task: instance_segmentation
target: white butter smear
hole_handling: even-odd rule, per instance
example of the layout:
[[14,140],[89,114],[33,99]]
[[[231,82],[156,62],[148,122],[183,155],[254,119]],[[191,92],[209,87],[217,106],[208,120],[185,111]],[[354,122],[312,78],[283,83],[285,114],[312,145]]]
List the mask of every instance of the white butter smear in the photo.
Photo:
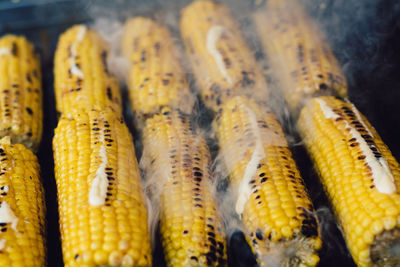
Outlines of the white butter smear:
[[100,206],[105,204],[105,199],[107,195],[108,180],[105,171],[108,160],[107,155],[104,139],[104,135],[102,135],[101,138],[101,146],[99,152],[99,154],[101,159],[101,163],[99,167],[96,172],[94,179],[93,179],[91,188],[89,194],[89,201],[90,205],[95,206]]
[[219,69],[221,73],[225,78],[227,82],[232,83],[232,81],[225,67],[225,64],[223,58],[221,54],[216,47],[216,44],[218,40],[219,40],[226,29],[224,26],[218,25],[214,25],[207,31],[206,46],[208,51],[214,58]]
[[14,214],[7,202],[3,201],[0,205],[0,223],[11,223],[11,226],[14,231],[18,231],[17,229],[18,219]]
[[83,72],[79,69],[75,61],[75,59],[77,56],[77,47],[81,42],[83,39],[85,35],[87,30],[86,26],[80,26],[79,30],[78,30],[76,42],[72,44],[71,49],[71,56],[72,56],[70,60],[70,70],[72,74],[77,76],[81,78],[85,77],[84,76]]
[[1,239],[0,242],[0,250],[3,250],[5,248],[6,240],[5,239]]
[[251,193],[251,189],[249,183],[252,178],[256,174],[257,170],[257,166],[261,160],[265,157],[265,155],[262,138],[258,127],[257,120],[255,114],[251,110],[247,108],[247,111],[249,115],[249,120],[255,136],[256,140],[256,146],[251,158],[246,167],[244,175],[239,185],[238,193],[238,197],[235,208],[237,213],[241,218],[243,213],[246,203],[250,197]]
[[[365,160],[367,164],[371,169],[373,181],[376,188],[379,192],[389,194],[396,192],[396,187],[394,183],[394,179],[389,167],[387,161],[382,157],[378,160],[374,155],[368,144],[358,131],[351,126],[346,120],[346,128],[350,130],[351,136],[356,139],[360,146],[361,150],[365,156]],[[315,99],[319,104],[322,111],[325,117],[329,119],[331,118],[334,119],[341,117],[333,111],[322,99]],[[356,114],[361,123],[365,126],[359,114]]]
[[11,55],[11,50],[8,48],[0,48],[0,56],[7,55]]

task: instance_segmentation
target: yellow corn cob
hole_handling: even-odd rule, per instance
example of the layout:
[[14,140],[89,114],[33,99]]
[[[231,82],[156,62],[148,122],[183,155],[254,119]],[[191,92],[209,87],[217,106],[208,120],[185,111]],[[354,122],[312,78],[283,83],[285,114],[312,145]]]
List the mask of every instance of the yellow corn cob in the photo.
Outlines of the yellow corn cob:
[[10,136],[12,143],[20,143],[32,150],[36,150],[40,142],[42,133],[42,93],[41,76],[39,56],[35,53],[33,45],[28,42],[24,37],[19,37],[12,35],[6,35],[0,39],[0,101],[0,137]]
[[56,129],[53,141],[53,146],[55,161],[55,174],[58,192],[62,246],[65,266],[151,266],[150,241],[147,226],[147,214],[141,187],[140,175],[130,134],[123,121],[110,108],[104,111],[76,112],[69,117],[62,116]]
[[184,71],[181,65],[179,57],[179,52],[171,36],[167,27],[158,24],[150,19],[141,17],[137,17],[126,22],[123,37],[122,46],[123,54],[129,59],[131,66],[130,74],[127,82],[129,86],[131,106],[137,116],[142,119],[147,115],[150,115],[160,111],[163,106],[168,106],[179,109],[187,114],[191,113],[194,102],[193,96],[191,95]]
[[335,57],[333,54],[329,45],[325,40],[322,33],[301,4],[296,0],[269,0],[265,6],[261,7],[255,12],[253,17],[257,31],[259,35],[273,71],[276,75],[285,96],[287,102],[292,114],[297,117],[301,107],[305,104],[307,100],[314,96],[321,95],[338,95],[342,97],[346,97],[347,91],[347,86],[345,78]]
[[352,104],[333,97],[319,97],[313,99],[301,112],[298,125],[301,134],[318,171],[322,182],[341,224],[347,244],[356,263],[360,266],[400,266],[400,197],[398,189],[400,185],[400,166],[375,130],[365,118]]
[[321,246],[321,242],[317,218],[312,204],[305,189],[304,183],[293,159],[280,125],[275,116],[266,108],[244,97],[235,97],[222,106],[222,113],[218,115],[214,123],[214,128],[217,134],[221,151],[227,168],[230,174],[230,180],[236,194],[235,210],[242,220],[248,240],[261,264],[267,264],[274,257],[282,256],[279,266],[315,266],[319,260],[317,253]]
[[15,267],[32,266],[45,266],[45,214],[44,193],[40,177],[40,170],[37,158],[33,153],[20,144],[12,145],[9,136],[0,139],[0,229],[0,266],[11,266]]
[[146,125],[143,132],[144,156],[142,162],[150,183],[157,186],[152,191],[159,192],[161,232],[163,245],[168,266],[226,266],[226,247],[224,231],[212,196],[209,169],[211,157],[206,143],[203,138],[193,133],[188,116],[165,106],[161,112],[146,120]]
[[252,53],[247,46],[242,36],[238,27],[233,19],[227,6],[206,0],[195,1],[183,10],[180,25],[182,37],[200,92],[201,96],[207,107],[215,111],[219,111],[221,103],[228,99],[236,95],[248,95],[261,100],[267,100],[268,96],[266,83]]
[[104,42],[96,32],[82,25],[78,25],[69,29],[60,37],[55,55],[55,64],[54,68],[55,82],[55,90],[57,106],[57,111],[63,113],[68,114],[78,109],[86,110],[87,111],[96,108],[101,110],[109,106],[117,112],[121,113],[122,107],[120,94],[117,80],[110,74],[107,68],[107,48]]

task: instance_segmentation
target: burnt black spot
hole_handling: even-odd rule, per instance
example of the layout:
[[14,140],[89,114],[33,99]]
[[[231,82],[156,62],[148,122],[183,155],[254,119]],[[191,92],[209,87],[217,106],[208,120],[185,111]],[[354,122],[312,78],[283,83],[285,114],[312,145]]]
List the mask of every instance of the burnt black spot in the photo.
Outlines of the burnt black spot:
[[304,236],[309,237],[318,236],[317,225],[315,217],[312,213],[308,218],[308,219],[303,221],[302,224],[301,231]]
[[193,257],[192,255],[191,260],[196,260],[194,261],[198,262],[198,258],[194,256]]
[[33,112],[32,109],[28,107],[27,106],[26,110],[30,116],[31,114],[32,116]]
[[29,74],[30,73],[26,74],[26,80],[30,83],[32,83],[31,75]]
[[265,173],[261,173],[260,172],[259,177],[264,177],[265,175]]
[[319,85],[319,88],[322,90],[327,90],[328,88],[328,86],[324,83],[323,83]]
[[184,229],[183,234],[188,234],[188,230],[185,230]]
[[74,258],[75,260],[78,259],[79,255],[80,254],[75,254]]
[[17,57],[18,55],[18,47],[16,43],[14,41],[12,44],[11,52],[14,57]]
[[112,100],[112,91],[110,87],[107,87],[107,96],[109,100]]
[[256,233],[256,237],[260,240],[263,240],[263,235],[261,229],[257,229]]
[[194,171],[194,176],[201,177],[203,176],[201,172],[196,171],[195,173]]
[[1,232],[6,232],[7,230],[7,228],[3,228],[2,227]]
[[212,232],[211,232],[206,233],[210,236],[215,238],[215,234]]
[[162,82],[164,86],[167,86],[168,85],[170,81],[167,79],[163,79]]

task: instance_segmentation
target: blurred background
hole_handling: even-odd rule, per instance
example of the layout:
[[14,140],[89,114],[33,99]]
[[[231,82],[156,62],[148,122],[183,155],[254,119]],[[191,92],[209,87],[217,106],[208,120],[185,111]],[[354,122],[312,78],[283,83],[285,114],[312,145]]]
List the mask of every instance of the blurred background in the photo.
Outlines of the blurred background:
[[[312,16],[318,21],[341,64],[349,83],[349,97],[367,117],[378,131],[397,159],[400,158],[400,2],[380,0],[305,0],[304,3]],[[114,1],[104,0],[0,0],[0,36],[9,33],[24,35],[35,44],[42,58],[42,65],[44,92],[44,128],[43,139],[39,155],[42,171],[43,182],[46,190],[48,230],[48,266],[63,266],[60,246],[57,209],[56,188],[53,171],[53,162],[51,142],[57,121],[53,89],[53,57],[59,35],[70,26],[77,23],[95,24],[101,18],[106,18],[100,25],[107,26],[107,22],[123,22],[126,18],[141,14],[163,19],[172,28],[179,18],[179,10],[190,1],[186,0],[169,1],[165,0],[118,0]],[[294,146],[293,149],[296,160],[305,179],[322,225],[324,244],[321,254],[320,266],[354,266],[346,248],[327,201],[310,162],[302,146]],[[232,236],[229,250],[231,266],[250,266],[255,263],[241,233],[237,233]],[[246,36],[252,36],[252,28],[249,15],[252,7],[252,1],[225,0],[231,6]],[[155,253],[155,266],[163,266],[162,250],[158,246]],[[250,40],[256,57],[260,54],[256,40]],[[126,113],[128,124],[131,119]],[[173,32],[177,33],[176,27]]]

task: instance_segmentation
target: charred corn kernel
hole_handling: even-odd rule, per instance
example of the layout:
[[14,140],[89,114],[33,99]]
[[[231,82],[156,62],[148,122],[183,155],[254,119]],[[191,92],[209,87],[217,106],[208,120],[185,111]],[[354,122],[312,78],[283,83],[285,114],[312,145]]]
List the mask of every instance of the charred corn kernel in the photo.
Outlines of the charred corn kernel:
[[321,241],[316,213],[306,191],[303,181],[290,152],[280,124],[270,110],[245,97],[235,97],[222,106],[222,111],[217,117],[213,125],[218,137],[220,149],[224,159],[225,165],[230,174],[230,180],[236,196],[235,210],[242,220],[247,238],[260,263],[264,266],[269,266],[267,262],[272,255],[277,256],[277,251],[282,252],[280,266],[315,266],[318,262],[318,256],[317,252],[321,246]]
[[274,73],[282,89],[291,112],[297,118],[300,111],[300,109],[308,100],[314,96],[323,95],[338,95],[342,97],[346,97],[347,91],[347,86],[345,78],[335,57],[333,54],[329,45],[325,40],[321,31],[298,0],[272,0],[267,2],[264,6],[258,8],[253,17],[256,28]]
[[25,38],[12,35],[6,35],[0,39],[0,89],[0,137],[11,136],[11,142],[23,144],[28,148],[34,151],[38,148],[41,139],[42,131],[42,93],[41,76],[39,55],[34,51],[34,47]]
[[221,104],[231,97],[238,95],[246,95],[261,99],[266,101],[268,97],[267,86],[262,74],[258,67],[253,54],[247,46],[227,6],[206,0],[202,1],[195,1],[183,10],[180,25],[181,33],[192,69],[195,75],[197,83],[201,96],[207,107],[215,111],[219,110]]
[[53,141],[53,146],[55,161],[55,174],[58,192],[60,219],[60,224],[64,262],[66,266],[151,266],[150,239],[147,226],[147,213],[142,192],[138,166],[130,133],[122,120],[110,108],[103,111],[75,112],[68,116],[62,116],[56,129]]
[[194,133],[188,116],[180,112],[164,107],[161,112],[146,120],[146,125],[143,131],[144,156],[141,162],[145,170],[149,184],[153,185],[152,191],[154,196],[154,201],[160,209],[160,222],[162,241],[168,266],[226,266],[226,246],[223,226],[213,199],[209,168],[211,157],[205,140],[200,136]]
[[127,82],[129,86],[131,107],[139,118],[144,119],[145,116],[157,113],[164,106],[168,106],[177,108],[190,115],[194,102],[194,98],[190,92],[183,68],[181,67],[179,52],[173,40],[167,27],[159,24],[150,19],[141,17],[137,17],[126,22],[123,37],[122,46],[123,54],[129,59],[131,67],[129,76]]
[[398,266],[400,262],[400,197],[398,189],[400,185],[400,166],[374,129],[362,114],[350,103],[331,97],[322,96],[311,100],[302,110],[298,123],[299,130],[320,174],[321,181],[331,201],[342,228],[350,251],[356,263],[360,266]]
[[78,109],[89,111],[94,108],[102,110],[106,107],[110,107],[117,112],[121,113],[122,107],[120,94],[117,80],[109,72],[107,65],[107,55],[108,51],[105,43],[97,33],[83,25],[78,25],[69,29],[61,35],[56,49],[54,73],[55,79],[55,93],[56,97],[57,111],[61,113],[69,114]]
[[23,145],[20,144],[12,145],[9,136],[0,139],[0,229],[0,266],[13,266],[17,267],[30,266],[45,266],[45,214],[44,193],[40,177],[40,169],[36,156]]

